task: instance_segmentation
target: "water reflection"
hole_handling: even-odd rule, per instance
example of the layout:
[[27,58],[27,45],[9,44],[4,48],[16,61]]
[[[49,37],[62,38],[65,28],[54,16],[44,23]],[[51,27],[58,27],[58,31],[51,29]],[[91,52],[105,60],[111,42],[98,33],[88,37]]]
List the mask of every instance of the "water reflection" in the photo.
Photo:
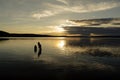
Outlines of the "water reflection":
[[0,38],[0,41],[4,41],[9,40],[8,38]]
[[60,40],[62,41],[59,41],[57,45],[60,49],[64,50],[65,48],[66,43],[65,40]]
[[[42,47],[40,42],[38,42],[37,45],[34,46],[34,51],[35,53],[38,52],[37,54],[39,58],[42,52]],[[38,47],[37,48],[37,46],[38,46]]]
[[[97,48],[98,49],[92,49],[90,48],[85,51],[81,52],[81,54],[86,55],[94,56],[94,57],[98,56],[99,57],[120,57],[120,56],[119,52],[118,54],[116,54],[106,50],[101,50]],[[79,53],[80,52],[76,53],[79,54]]]
[[82,46],[80,47],[85,46],[104,46],[102,45],[107,46],[120,46],[120,38],[115,39],[113,38],[75,38],[77,39],[74,38],[72,39],[70,39],[66,40],[66,45],[75,47]]
[[69,55],[69,56],[76,53],[79,54],[83,54],[91,56],[107,57],[105,56],[110,57],[120,57],[120,53],[119,55],[120,49],[119,51],[120,45],[120,38],[65,38],[61,40],[59,40],[59,43],[58,41],[57,46],[59,49],[63,51],[64,52],[59,53],[65,55]]
[[[116,71],[117,74],[117,71],[119,75],[120,71],[120,57],[117,56],[116,53],[120,54],[120,41],[119,37],[118,39],[112,38],[114,39],[108,38],[64,38],[60,39],[56,38],[40,38],[39,41],[41,42],[38,42],[38,39],[33,40],[8,40],[4,42],[0,41],[0,67],[2,73],[3,71],[5,76],[7,70],[8,74],[7,76],[11,75],[14,77],[16,73],[16,76],[20,74],[20,76],[22,75],[31,77],[32,76],[33,78],[33,80],[36,75],[40,78],[40,74],[43,76],[41,76],[43,79],[45,75],[46,77],[50,76],[51,78],[51,74],[54,78],[56,76],[58,79],[63,78],[60,80],[65,80],[64,78],[68,77],[69,78],[73,80],[78,77],[80,80],[82,76],[83,77],[99,77],[103,76],[103,80],[106,75],[108,75],[109,78],[109,73],[113,75],[113,74],[112,70]],[[34,49],[35,54],[33,54],[33,47]],[[35,58],[35,63],[34,60],[34,56]],[[23,44],[24,42],[24,46]],[[42,42],[42,46],[41,44]],[[37,55],[37,59],[36,57]],[[92,74],[91,72],[92,70]]]

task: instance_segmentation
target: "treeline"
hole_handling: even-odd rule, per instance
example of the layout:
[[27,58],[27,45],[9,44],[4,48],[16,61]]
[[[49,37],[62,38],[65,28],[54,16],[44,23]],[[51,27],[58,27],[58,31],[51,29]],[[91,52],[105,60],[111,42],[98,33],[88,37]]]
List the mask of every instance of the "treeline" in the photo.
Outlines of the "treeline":
[[9,33],[4,31],[0,31],[0,37],[49,37],[51,35],[46,35],[34,34],[18,34],[14,33],[16,34],[12,33]]

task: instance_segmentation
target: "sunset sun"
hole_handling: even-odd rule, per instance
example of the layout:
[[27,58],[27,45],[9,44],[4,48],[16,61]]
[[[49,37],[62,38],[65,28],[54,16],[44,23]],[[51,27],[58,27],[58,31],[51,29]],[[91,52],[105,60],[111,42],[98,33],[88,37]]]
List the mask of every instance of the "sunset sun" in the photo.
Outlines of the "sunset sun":
[[61,27],[57,26],[56,28],[56,32],[62,33],[65,32],[65,29]]

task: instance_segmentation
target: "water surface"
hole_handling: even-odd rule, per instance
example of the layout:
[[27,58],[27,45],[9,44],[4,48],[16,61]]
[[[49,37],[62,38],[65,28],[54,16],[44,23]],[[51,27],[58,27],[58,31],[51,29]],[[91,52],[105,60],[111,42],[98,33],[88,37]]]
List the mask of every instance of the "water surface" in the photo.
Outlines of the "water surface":
[[[67,37],[69,38],[61,37],[42,37],[40,38],[9,38],[5,40],[0,40],[0,71],[1,76],[9,76],[10,78],[17,79],[21,79],[19,78],[26,79],[33,79],[37,78],[44,79],[54,79],[59,80],[57,79],[68,80],[72,80],[76,78],[83,79],[89,78],[90,79],[106,79],[104,78],[113,79],[119,78],[120,64],[120,38],[79,38]],[[38,42],[40,42],[42,47],[42,49],[41,53],[39,53]],[[34,46],[37,45],[37,52],[34,52]]]

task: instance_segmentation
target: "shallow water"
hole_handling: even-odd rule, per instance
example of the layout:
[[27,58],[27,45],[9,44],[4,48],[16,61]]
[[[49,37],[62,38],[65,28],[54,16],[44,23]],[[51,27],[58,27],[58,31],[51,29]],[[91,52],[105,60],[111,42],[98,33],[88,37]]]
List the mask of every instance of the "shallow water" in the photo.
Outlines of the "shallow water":
[[[8,38],[8,40],[0,40],[0,71],[2,76],[6,76],[6,75],[12,78],[17,78],[22,77],[28,79],[36,79],[32,77],[37,76],[42,76],[38,78],[46,78],[47,77],[52,79],[56,79],[69,80],[75,78],[86,78],[86,76],[91,76],[88,78],[94,79],[98,78],[99,75],[103,76],[99,78],[111,78],[111,74],[113,78],[114,79],[119,77],[120,65],[120,38],[77,38],[56,37],[51,37],[31,38],[19,38],[15,37],[17,38]],[[40,42],[42,47],[41,49],[42,49],[41,53],[39,53],[38,42]],[[34,52],[34,48],[35,44],[37,47],[37,52]],[[45,76],[47,76],[46,77],[42,77]],[[105,55],[100,55],[103,54]],[[94,76],[91,75],[93,74]]]

